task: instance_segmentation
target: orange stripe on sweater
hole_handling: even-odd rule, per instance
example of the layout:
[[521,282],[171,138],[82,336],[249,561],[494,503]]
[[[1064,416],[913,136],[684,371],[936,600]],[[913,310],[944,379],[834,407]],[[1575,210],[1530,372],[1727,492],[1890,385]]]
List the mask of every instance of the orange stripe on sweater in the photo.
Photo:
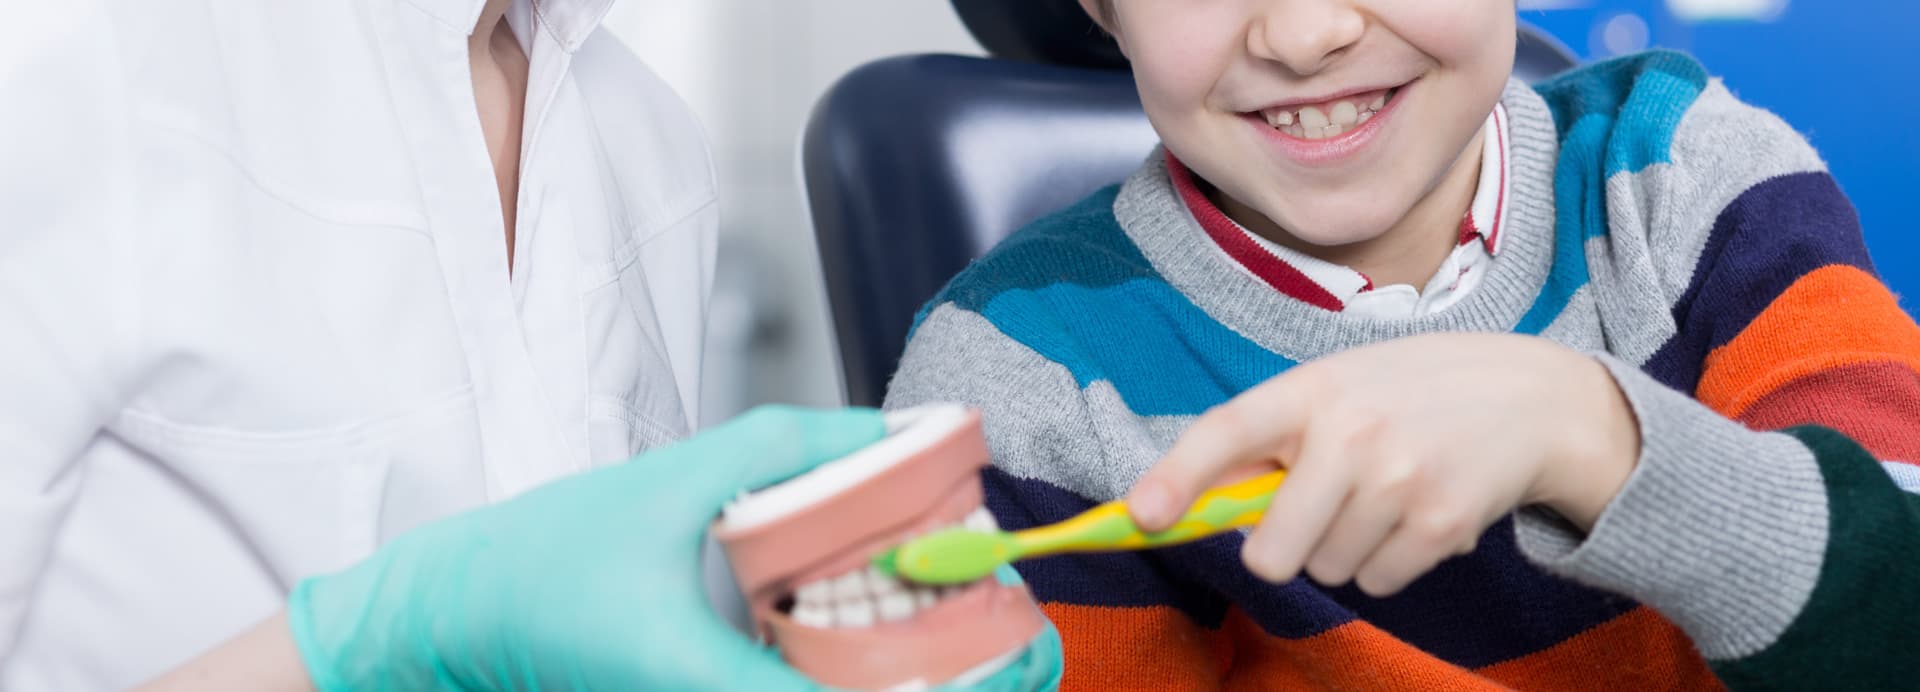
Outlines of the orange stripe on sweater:
[[1231,635],[1234,646],[1232,664],[1223,689],[1253,691],[1274,690],[1366,690],[1370,691],[1479,690],[1501,690],[1501,685],[1426,653],[1363,621],[1355,620],[1308,638],[1294,639],[1271,636],[1237,608],[1230,611],[1222,629]]
[[1713,690],[1724,689],[1687,637],[1679,629],[1648,608],[1639,607],[1547,649],[1516,659],[1478,669],[1479,674],[1520,690]]
[[1808,272],[1784,291],[1733,339],[1709,354],[1695,397],[1723,415],[1738,419],[1757,401],[1793,381],[1824,370],[1873,361],[1894,361],[1920,370],[1920,327],[1902,311],[1890,291],[1871,275],[1855,267],[1835,265]]
[[1419,691],[1424,690],[1557,690],[1580,689],[1635,690],[1712,690],[1723,689],[1683,633],[1647,608],[1637,608],[1542,651],[1477,670],[1467,670],[1423,651],[1360,619],[1309,637],[1296,639],[1271,636],[1239,608],[1230,609],[1219,631],[1202,628],[1173,608],[1161,606],[1124,608],[1047,603],[1041,606],[1062,634],[1065,661],[1062,690],[1339,690]]
[[1920,461],[1920,371],[1898,362],[1880,361],[1848,365],[1810,374],[1794,380],[1758,400],[1744,414],[1741,421],[1758,430],[1777,430],[1807,424],[1818,424],[1840,431],[1881,459]]
[[1225,641],[1218,634],[1198,626],[1175,608],[1158,606],[1124,608],[1045,603],[1041,607],[1057,628],[1063,641],[1064,666],[1061,688],[1064,692],[1141,690],[1145,691],[1218,690],[1228,654]]

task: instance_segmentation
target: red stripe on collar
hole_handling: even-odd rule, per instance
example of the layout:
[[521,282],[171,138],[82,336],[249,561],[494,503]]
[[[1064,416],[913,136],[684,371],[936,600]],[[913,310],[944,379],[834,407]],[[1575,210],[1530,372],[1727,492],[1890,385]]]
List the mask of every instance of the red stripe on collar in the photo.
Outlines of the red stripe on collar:
[[1305,303],[1338,313],[1344,309],[1343,301],[1297,269],[1261,247],[1250,238],[1199,189],[1196,177],[1168,151],[1165,158],[1171,183],[1192,215],[1211,239],[1234,260],[1259,279],[1285,295]]

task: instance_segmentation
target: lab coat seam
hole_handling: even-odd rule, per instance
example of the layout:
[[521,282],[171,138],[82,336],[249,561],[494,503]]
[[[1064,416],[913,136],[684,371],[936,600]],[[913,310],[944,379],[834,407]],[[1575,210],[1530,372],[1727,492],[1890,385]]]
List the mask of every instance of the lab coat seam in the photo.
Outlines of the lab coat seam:
[[641,258],[648,244],[683,226],[717,204],[717,196],[712,196],[688,211],[675,217],[673,221],[655,225],[654,229],[642,235],[630,226],[626,228],[627,242],[613,252],[613,258],[602,265],[600,270],[583,286],[582,293],[591,293],[617,283],[621,275]]
[[[533,153],[541,144],[549,124],[549,117],[562,91],[570,85],[572,53],[566,50],[557,67],[547,67],[548,62],[530,55],[530,79],[535,74],[531,71],[535,66],[553,72],[551,83],[542,85],[538,107],[523,124],[522,145],[519,155],[521,163],[520,181],[516,188],[516,230],[513,247],[510,251],[516,259],[531,251],[535,236],[539,231],[540,224],[520,225],[530,207],[528,203],[533,196],[544,197],[544,183],[536,190],[527,183],[542,174],[541,167],[534,162]],[[516,301],[525,300],[526,281],[516,278],[512,282]],[[538,2],[534,2],[535,25],[544,25],[546,21],[540,14]],[[535,103],[533,90],[530,85],[523,100],[527,103]]]
[[435,23],[450,31],[457,32],[464,36],[470,34],[484,3],[474,3],[474,17],[467,22],[467,26],[463,27],[432,10],[419,4],[416,0],[407,0],[406,4]]
[[[621,230],[627,235],[629,244],[632,239],[632,230],[635,224],[631,210],[625,195],[626,186],[620,177],[617,169],[608,160],[608,146],[601,132],[602,125],[592,99],[586,97],[586,88],[578,70],[574,75],[576,87],[580,92],[580,106],[582,115],[590,125],[586,132],[594,139],[593,161],[604,170],[607,180],[611,181],[614,194],[609,197],[618,206],[615,214]],[[619,262],[619,253],[626,249],[624,242],[621,249],[615,251],[613,263]]]
[[576,46],[570,43],[557,32],[543,9],[543,4],[541,0],[530,0],[529,4],[536,18],[536,24],[542,32],[547,34],[554,42],[562,47],[564,51],[571,54]]
[[108,427],[133,440],[152,440],[175,444],[205,445],[224,444],[229,448],[269,447],[363,438],[370,431],[394,422],[453,409],[475,399],[471,383],[420,398],[418,403],[376,415],[334,425],[285,430],[261,431],[176,421],[160,413],[131,406],[122,408]]
[[407,231],[431,238],[424,215],[410,214],[413,218],[402,220],[384,220],[343,218],[322,212],[314,207],[323,205],[296,200],[284,190],[285,186],[266,179],[257,170],[240,159],[237,154],[192,126],[152,114],[148,114],[140,120],[163,133],[171,133],[192,141],[225,160],[251,187],[293,211],[325,224],[365,228],[388,228]]
[[[679,438],[681,433],[645,414],[622,398],[603,395],[592,396],[589,411],[590,418],[612,419],[626,425],[631,430],[645,434],[650,444]],[[640,449],[645,449],[648,445],[641,445]],[[607,412],[603,407],[612,409]]]
[[718,199],[717,195],[708,195],[693,205],[691,209],[672,217],[671,221],[655,225],[652,229],[642,232],[630,228],[629,231],[633,236],[631,253],[637,255],[649,244],[659,238],[685,225],[691,220],[717,205]]
[[[683,209],[668,205],[666,213],[648,213],[647,218],[637,220],[626,194],[628,183],[607,160],[611,150],[602,134],[604,127],[594,100],[585,97],[586,85],[592,78],[592,70],[585,70],[584,82],[579,69],[573,72],[575,88],[581,91],[581,109],[591,125],[589,132],[595,142],[596,161],[605,167],[616,192],[611,198],[619,204],[618,217],[629,241],[614,252],[614,258],[604,266],[611,269],[592,289],[597,289],[608,284],[629,266],[632,258],[623,255],[638,255],[647,243],[673,229],[718,203],[718,176],[712,163],[711,144],[703,126],[676,91],[641,63],[637,67],[651,82],[650,86],[671,97],[671,102],[685,124],[693,128],[699,139],[701,153],[700,162],[705,171],[706,185],[701,189],[688,191],[676,197],[675,201],[689,206]],[[637,56],[615,37],[609,35],[605,37],[617,49],[637,62]]]

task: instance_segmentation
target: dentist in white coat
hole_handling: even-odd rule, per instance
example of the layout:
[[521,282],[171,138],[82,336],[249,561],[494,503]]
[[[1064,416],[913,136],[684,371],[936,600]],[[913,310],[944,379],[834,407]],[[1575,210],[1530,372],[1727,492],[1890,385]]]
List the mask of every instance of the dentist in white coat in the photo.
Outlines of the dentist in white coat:
[[300,579],[347,568],[405,531],[661,445],[692,432],[717,225],[714,177],[699,127],[673,92],[599,25],[610,0],[67,0],[19,4],[0,27],[0,690],[120,689],[152,678],[279,612]]
[[[15,3],[0,26],[0,690],[181,690],[552,689],[808,689],[814,686],[713,614],[702,592],[699,554],[706,525],[738,490],[771,483],[880,439],[885,427],[878,412],[765,409],[673,445],[695,429],[701,348],[716,245],[715,179],[698,126],[672,92],[598,25],[612,0],[65,0]],[[1021,659],[974,688],[1028,690],[1058,684],[1061,644],[1048,629]]]

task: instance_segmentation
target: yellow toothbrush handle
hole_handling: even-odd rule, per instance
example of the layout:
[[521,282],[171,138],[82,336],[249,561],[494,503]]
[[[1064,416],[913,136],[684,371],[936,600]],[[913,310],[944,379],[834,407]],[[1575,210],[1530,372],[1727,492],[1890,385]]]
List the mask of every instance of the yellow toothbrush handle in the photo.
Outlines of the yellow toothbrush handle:
[[1148,549],[1185,543],[1256,523],[1264,514],[1273,494],[1287,474],[1284,470],[1277,470],[1247,480],[1213,489],[1201,495],[1190,509],[1169,530],[1144,533],[1132,520],[1124,501],[1108,502],[1062,522],[1017,532],[1011,535],[1021,558],[1060,553]]

